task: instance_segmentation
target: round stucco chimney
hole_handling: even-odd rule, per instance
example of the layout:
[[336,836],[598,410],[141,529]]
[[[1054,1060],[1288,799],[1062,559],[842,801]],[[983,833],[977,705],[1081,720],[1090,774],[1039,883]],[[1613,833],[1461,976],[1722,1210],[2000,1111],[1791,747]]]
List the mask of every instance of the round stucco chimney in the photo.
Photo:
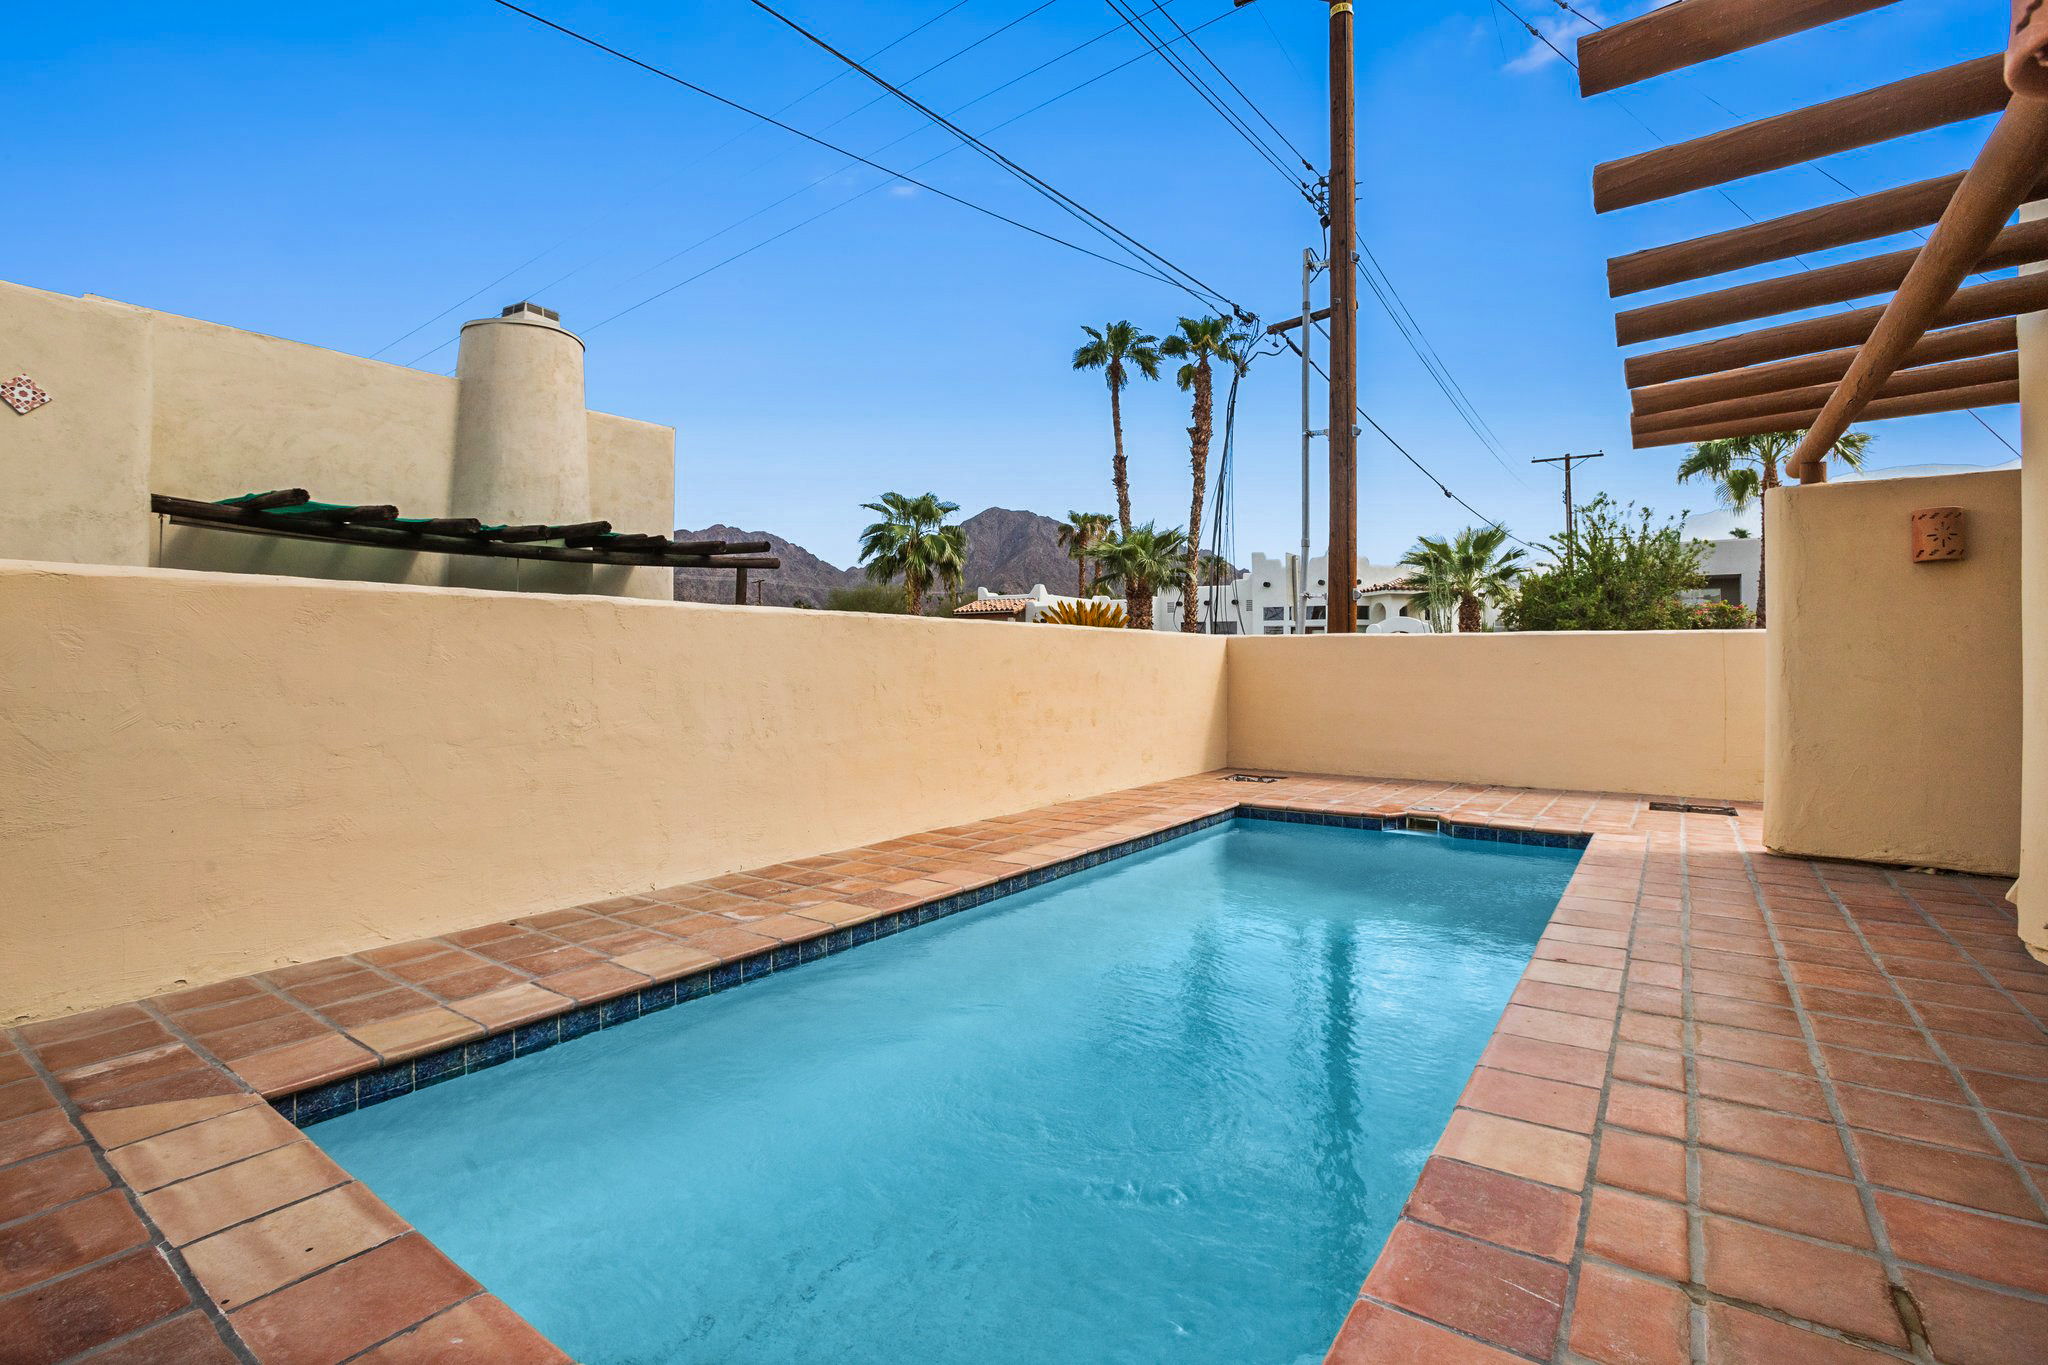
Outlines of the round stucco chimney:
[[470,321],[462,327],[457,374],[459,381],[455,452],[449,514],[502,523],[573,523],[590,519],[591,508],[583,342],[560,324],[558,315],[529,302],[508,306],[500,317]]

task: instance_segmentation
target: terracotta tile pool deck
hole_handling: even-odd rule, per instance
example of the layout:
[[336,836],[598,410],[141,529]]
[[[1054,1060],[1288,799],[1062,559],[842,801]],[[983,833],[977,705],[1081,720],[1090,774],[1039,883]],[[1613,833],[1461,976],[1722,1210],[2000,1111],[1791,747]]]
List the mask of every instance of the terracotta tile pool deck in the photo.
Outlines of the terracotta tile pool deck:
[[1731,816],[1651,811],[1642,796],[1301,776],[1245,785],[1208,774],[208,985],[0,1033],[0,1362],[540,1362],[567,1358],[326,1157],[290,1120],[298,1095],[407,1088],[506,1056],[522,1031],[635,1018],[641,998],[734,964],[809,960],[829,936],[1237,807],[1390,816],[1592,836],[1478,1067],[1330,1352],[1331,1362],[1933,1362],[1990,1365],[2048,1357],[2048,970],[2021,950],[2000,881],[1782,858],[1763,852],[1756,808]]

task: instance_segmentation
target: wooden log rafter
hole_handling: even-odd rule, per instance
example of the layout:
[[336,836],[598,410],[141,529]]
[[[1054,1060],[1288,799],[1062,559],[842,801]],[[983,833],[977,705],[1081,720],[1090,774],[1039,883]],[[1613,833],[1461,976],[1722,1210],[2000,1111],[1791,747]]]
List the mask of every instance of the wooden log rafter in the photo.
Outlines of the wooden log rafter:
[[[1904,397],[1879,399],[1869,403],[1863,415],[1868,421],[1982,408],[2018,403],[2020,389],[2017,380]],[[1820,416],[1821,408],[1809,408],[1764,415],[1751,419],[1725,421],[1696,427],[1668,429],[1637,435],[1632,444],[1639,449],[1694,443],[1709,439],[1812,428]]]
[[[152,494],[151,510],[176,524],[297,539],[459,555],[613,565],[745,569],[780,568],[779,557],[753,552],[768,550],[769,542],[675,541],[660,535],[612,536],[587,545],[565,543],[572,538],[608,536],[609,522],[486,529],[474,518],[428,518],[400,524],[393,506],[359,507],[298,512],[288,510],[310,501],[303,490],[283,490],[240,502],[218,503]],[[353,514],[376,512],[374,517]]]
[[1593,175],[1595,210],[1600,213],[1642,204],[1999,111],[2011,97],[2003,76],[2003,54],[1993,54],[1822,103],[1599,165]]
[[[1886,308],[1874,306],[1853,311],[1774,326],[1730,337],[1629,357],[1623,364],[1629,386],[1634,388],[1837,348],[1860,346],[1871,336]],[[1959,290],[1932,318],[1935,325],[1947,326],[2003,318],[2048,308],[2048,272],[1983,283]]]
[[1581,38],[1578,45],[1580,91],[1583,97],[1606,92],[1884,6],[1895,0],[1689,0],[1682,4],[1671,4]]
[[[1921,252],[1916,247],[1670,301],[1616,314],[1615,327],[1618,344],[1626,345],[1892,292],[1904,282]],[[2048,260],[2048,219],[2015,224],[1999,233],[1969,269],[1975,271],[1999,269]]]
[[[1671,430],[1702,427],[1726,421],[1742,421],[1789,411],[1819,410],[1833,394],[1836,384],[1831,382],[1772,391],[1722,401],[1631,417],[1632,433],[1639,436]],[[2016,350],[1999,354],[1898,370],[1879,393],[1878,398],[1899,398],[1998,383],[2018,382],[2019,362]]]
[[[1849,347],[1790,360],[1774,362],[1633,389],[1631,410],[1639,416],[1756,394],[1838,381],[1846,374],[1857,350]],[[2017,324],[2012,317],[1931,332],[1907,355],[1908,365],[1919,366],[2012,350],[2017,346]]]
[[[1931,325],[1952,319],[1953,309],[1965,296],[1993,286],[1960,289],[1961,282],[1999,234],[2001,226],[2025,200],[2048,158],[2048,100],[2014,95],[1906,277],[1881,314],[1848,371],[1788,461],[1788,471],[1809,482],[1824,477],[1826,455],[1854,421],[1890,400],[1878,399],[1879,392]],[[2008,283],[2021,283],[2048,278],[2035,274]]]

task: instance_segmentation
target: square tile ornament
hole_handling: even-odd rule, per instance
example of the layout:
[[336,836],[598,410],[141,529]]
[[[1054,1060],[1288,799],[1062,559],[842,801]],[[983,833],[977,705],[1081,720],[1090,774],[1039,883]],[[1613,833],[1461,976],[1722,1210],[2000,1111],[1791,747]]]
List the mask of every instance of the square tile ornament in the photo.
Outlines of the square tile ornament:
[[0,398],[18,414],[25,415],[50,401],[50,396],[42,390],[24,373],[0,383]]

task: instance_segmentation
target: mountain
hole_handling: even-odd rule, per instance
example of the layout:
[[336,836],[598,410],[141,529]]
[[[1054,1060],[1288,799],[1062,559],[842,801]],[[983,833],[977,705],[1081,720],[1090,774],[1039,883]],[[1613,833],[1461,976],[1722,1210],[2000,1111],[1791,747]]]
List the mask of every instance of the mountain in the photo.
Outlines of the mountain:
[[[859,568],[840,569],[790,541],[769,532],[744,530],[719,523],[699,530],[676,530],[676,540],[767,541],[782,565],[777,571],[750,571],[749,599],[765,605],[792,606],[800,599],[813,607],[822,607],[832,590],[864,583],[865,575]],[[731,603],[734,577],[731,570],[675,569],[675,600]]]
[[[960,523],[967,536],[969,548],[965,588],[970,597],[977,586],[995,591],[1022,592],[1042,583],[1053,593],[1072,593],[1077,567],[1057,542],[1058,520],[1028,511],[992,507]],[[866,583],[865,572],[857,567],[841,569],[776,534],[717,524],[695,530],[677,529],[678,540],[767,541],[783,566],[778,570],[750,572],[750,599],[765,605],[792,606],[799,600],[821,608],[833,590]],[[674,569],[676,600],[730,603],[733,586],[731,570]]]
[[1061,522],[1034,512],[991,507],[961,523],[968,540],[967,591],[983,586],[994,592],[1024,592],[1041,583],[1054,594],[1071,594],[1075,589],[1077,566],[1058,542],[1057,535]]

